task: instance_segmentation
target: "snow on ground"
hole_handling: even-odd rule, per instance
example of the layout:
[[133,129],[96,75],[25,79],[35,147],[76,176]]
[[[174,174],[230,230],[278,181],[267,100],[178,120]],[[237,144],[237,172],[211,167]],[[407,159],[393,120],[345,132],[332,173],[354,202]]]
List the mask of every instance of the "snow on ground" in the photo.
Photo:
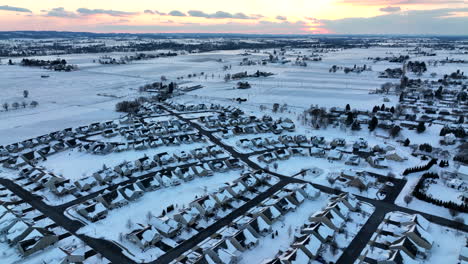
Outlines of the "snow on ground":
[[436,199],[439,199],[443,201],[451,201],[458,204],[463,204],[463,202],[462,198],[464,193],[462,190],[458,190],[451,188],[447,186],[439,179],[435,179],[433,183],[429,184],[427,191],[426,191],[428,196],[429,195]]
[[[463,247],[465,246],[467,237],[465,233],[438,225],[434,223],[430,222],[427,232],[433,239],[434,243],[429,251],[428,258],[423,260],[420,260],[414,263],[440,264],[441,263],[458,263],[458,258]],[[368,244],[362,252],[368,251],[368,257],[378,260],[380,260],[386,257],[389,252],[376,247],[374,247],[372,251],[371,248]],[[404,213],[396,212],[391,213],[395,217],[401,217],[404,219],[408,219],[408,215]],[[399,229],[398,227],[391,225],[385,225],[385,230],[394,229]],[[382,242],[385,238],[379,238],[376,240]],[[388,238],[393,239],[393,236]]]
[[113,167],[125,161],[132,161],[141,158],[145,155],[152,158],[155,154],[164,152],[173,153],[177,151],[186,151],[197,148],[208,146],[210,143],[194,143],[192,144],[185,144],[178,146],[152,148],[140,151],[135,150],[131,150],[120,152],[115,152],[105,155],[95,155],[85,152],[81,152],[76,148],[57,153],[47,158],[47,160],[39,163],[40,166],[44,166],[46,169],[51,171],[68,179],[76,180],[91,175],[101,169],[102,169],[104,164],[108,167]]
[[[401,206],[435,215],[449,219],[454,218],[450,214],[449,209],[426,202],[413,197],[412,201],[407,205],[404,201],[404,197],[411,194],[417,183],[422,175],[428,171],[423,172],[415,173],[409,175],[404,178],[408,180],[406,184],[395,201],[395,204]],[[458,216],[463,218],[466,224],[468,220],[468,213],[460,213]],[[450,195],[456,191],[451,189],[450,192],[444,193],[439,193],[439,195],[442,194],[442,196],[446,195]],[[435,166],[430,171],[436,171]]]
[[[389,56],[387,48],[371,48],[367,49],[349,49],[323,54],[323,62],[310,62],[306,68],[287,64],[275,64],[248,66],[238,66],[244,57],[238,55],[243,51],[217,51],[199,54],[191,54],[168,58],[161,58],[134,62],[124,65],[102,65],[92,62],[105,54],[75,54],[56,56],[33,57],[39,59],[54,59],[58,57],[78,66],[80,70],[73,72],[55,72],[37,68],[5,65],[0,65],[0,78],[4,87],[10,87],[2,90],[1,104],[34,100],[39,102],[39,107],[0,112],[0,135],[0,144],[9,144],[66,127],[83,125],[108,119],[114,119],[120,115],[113,111],[116,102],[124,99],[138,96],[138,87],[145,84],[158,81],[163,74],[170,81],[184,75],[184,87],[201,84],[204,88],[190,92],[186,97],[201,100],[218,100],[227,102],[236,97],[248,98],[247,102],[242,104],[257,107],[261,104],[286,103],[292,108],[304,109],[313,104],[324,106],[344,106],[349,103],[353,108],[368,109],[383,103],[382,95],[369,94],[369,90],[374,90],[387,81],[398,82],[398,80],[377,78],[378,72],[390,68],[401,67],[398,63],[379,62],[374,64],[368,57]],[[252,73],[258,70],[272,72],[276,75],[265,78],[255,78],[245,79],[253,85],[251,89],[240,91],[232,88],[236,82],[224,82],[223,78],[226,73],[234,73],[246,71]],[[365,65],[372,66],[373,71],[359,74],[338,72],[329,74],[329,68],[333,65],[350,67]],[[464,65],[452,64],[431,66],[422,77],[431,78],[430,73],[437,72],[439,76],[455,71]],[[414,58],[420,60],[431,60],[453,56],[444,51],[438,51],[438,56]],[[253,60],[265,59],[269,55],[262,53],[250,55]],[[387,105],[394,105],[398,100],[397,96],[389,95]],[[389,51],[396,55],[406,53],[403,49],[396,48]],[[30,94],[28,99],[21,98],[23,90],[29,90]],[[113,53],[107,55],[120,57],[134,54]],[[222,70],[223,65],[233,65],[227,72]],[[188,73],[196,73],[197,77],[187,78]],[[286,56],[294,60],[296,56],[288,52]],[[311,50],[300,50],[306,56]],[[13,58],[16,63],[23,58]],[[49,78],[41,78],[41,75],[49,75]],[[206,77],[199,75],[203,71]],[[215,61],[222,58],[222,63]]]
[[273,224],[272,229],[274,234],[277,230],[279,235],[274,238],[269,235],[259,238],[259,245],[241,254],[239,263],[249,264],[260,263],[267,258],[271,258],[280,250],[284,251],[289,248],[294,240],[294,236],[299,230],[302,225],[308,220],[309,216],[318,211],[324,206],[325,206],[330,196],[322,193],[318,199],[314,200],[307,200],[296,209],[296,211],[288,213],[279,221]]
[[161,214],[164,209],[171,205],[176,205],[178,209],[187,206],[196,196],[200,197],[208,191],[213,191],[220,187],[226,182],[230,182],[236,179],[240,176],[239,171],[230,171],[225,173],[215,173],[212,177],[196,178],[191,181],[178,186],[165,188],[146,193],[142,198],[123,207],[118,209],[111,210],[106,218],[95,223],[91,223],[77,231],[82,234],[86,234],[93,237],[103,237],[110,240],[118,240],[120,232],[124,234],[130,231],[126,226],[129,220],[135,224],[147,222],[147,213],[151,211],[154,216]]

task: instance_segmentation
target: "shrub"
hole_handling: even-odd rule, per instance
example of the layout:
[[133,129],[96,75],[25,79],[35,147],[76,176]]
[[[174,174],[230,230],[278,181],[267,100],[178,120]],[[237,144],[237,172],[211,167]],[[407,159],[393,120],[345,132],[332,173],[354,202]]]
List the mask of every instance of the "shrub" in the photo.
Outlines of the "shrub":
[[136,101],[126,101],[118,102],[116,105],[116,111],[119,112],[131,113],[135,113],[137,112],[140,105],[140,103],[139,102],[135,100]]

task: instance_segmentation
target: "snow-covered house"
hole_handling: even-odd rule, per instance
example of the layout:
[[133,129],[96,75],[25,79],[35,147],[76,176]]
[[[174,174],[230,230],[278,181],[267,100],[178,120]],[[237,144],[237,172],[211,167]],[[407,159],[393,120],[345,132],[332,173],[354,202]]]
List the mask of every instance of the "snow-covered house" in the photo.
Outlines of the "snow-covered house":
[[258,238],[250,228],[245,228],[240,230],[231,237],[229,239],[233,245],[241,251],[245,251],[256,246],[259,242]]
[[179,212],[174,214],[174,220],[178,221],[182,226],[190,226],[194,224],[201,216],[200,212],[194,207],[190,207],[192,208],[185,209]]
[[192,159],[192,154],[189,153],[185,151],[181,151],[173,154],[174,158],[177,162],[181,162],[185,163]]
[[455,144],[456,140],[456,138],[454,134],[452,133],[448,133],[450,134],[445,135],[442,140],[442,143],[447,145],[451,145]]
[[174,175],[184,181],[190,181],[194,179],[196,175],[192,168],[190,167],[177,167],[173,172]]
[[394,150],[386,153],[384,157],[385,157],[385,159],[399,162],[403,162],[403,161],[407,160],[407,156],[406,158],[402,153],[398,152],[395,150]]
[[225,160],[226,165],[231,169],[233,170],[240,169],[243,167],[240,160],[236,158],[233,158]]
[[96,197],[96,201],[100,202],[101,203],[107,208],[111,210],[112,209],[121,207],[127,204],[128,204],[128,200],[117,190],[112,190],[104,193]]
[[169,170],[161,170],[163,171],[159,171],[155,176],[161,183],[164,187],[176,186],[181,184],[182,182],[182,180],[176,176]]
[[388,168],[388,164],[384,156],[369,156],[367,159],[367,161],[372,167],[380,169],[384,169]]
[[466,181],[468,181],[468,166],[464,165],[460,165],[460,166],[457,171],[457,175],[462,179]]
[[311,234],[305,234],[307,235],[302,235],[298,237],[295,237],[294,242],[292,245],[293,248],[299,248],[308,256],[310,260],[313,260],[318,256],[322,246],[322,243],[318,238]]
[[235,180],[234,183],[238,183],[239,182],[243,184],[248,190],[253,190],[257,186],[260,184],[259,180],[255,177],[249,174],[246,175],[241,177]]
[[22,240],[18,241],[17,246],[18,250],[22,256],[28,256],[49,246],[57,242],[58,240],[58,236],[51,232],[45,229],[41,228],[32,228],[26,236]]
[[211,176],[213,175],[213,171],[207,166],[203,166],[203,164],[198,164],[200,165],[194,165],[190,167],[191,171],[193,171],[194,175],[198,176],[199,177],[206,177]]
[[108,211],[106,207],[100,202],[95,202],[97,203],[88,203],[82,204],[77,207],[77,212],[82,216],[88,220],[92,222],[95,222],[106,217],[108,213]]
[[274,162],[278,159],[274,152],[268,152],[263,154],[262,154],[257,157],[258,161],[263,162],[269,164]]
[[223,187],[225,188],[221,188],[218,192],[212,194],[213,198],[217,201],[217,203],[221,205],[221,206],[227,204],[233,200],[234,198],[232,194],[229,191],[227,187]]
[[154,191],[161,188],[161,183],[157,177],[153,176],[137,181],[136,183],[139,187],[141,189],[145,191],[146,192]]
[[409,220],[405,220],[401,221],[401,225],[406,226],[411,226],[415,224],[416,224],[423,228],[423,230],[428,230],[430,225],[430,222],[425,218],[419,214],[413,214]]
[[162,152],[164,153],[159,153],[154,156],[154,160],[159,163],[160,166],[166,165],[170,163],[175,162],[175,160],[173,156],[168,154],[167,152]]
[[341,202],[346,206],[347,206],[350,211],[356,211],[359,207],[358,201],[354,195],[347,193],[346,193],[339,194],[341,195],[331,197],[330,200],[331,203],[336,202]]
[[295,248],[291,248],[281,254],[278,258],[282,264],[294,264],[307,263],[311,263],[313,260],[309,255],[305,253],[303,249],[299,247]]
[[[238,256],[241,252],[235,247],[230,239],[221,239],[206,252],[217,264],[233,264],[238,263]],[[212,252],[210,255],[210,251]]]
[[340,229],[345,223],[345,219],[339,214],[334,211],[334,210],[327,208],[327,209],[320,211],[317,212],[313,214],[309,217],[309,221],[314,222],[322,223],[326,225],[330,228],[336,231]]
[[317,238],[323,243],[331,242],[335,235],[335,233],[334,229],[333,229],[321,222],[317,222],[319,223],[308,223],[304,225],[301,229],[301,233],[306,234],[312,234]]
[[126,233],[126,238],[130,241],[135,244],[142,249],[145,249],[154,245],[162,239],[161,235],[153,226],[149,225],[150,226],[142,226],[138,228],[127,234]]
[[409,238],[405,236],[403,236],[393,242],[389,245],[389,249],[394,250],[400,250],[413,259],[415,259],[417,255],[424,253],[420,251],[418,246]]
[[234,183],[227,186],[226,185],[226,189],[230,192],[233,197],[237,198],[242,196],[242,194],[246,192],[247,188],[243,183],[239,182],[236,182]]
[[259,235],[264,236],[272,232],[272,228],[270,224],[268,224],[268,219],[266,219],[266,217],[261,214],[259,214],[259,215],[251,217],[246,217],[248,216],[244,217],[249,219],[245,222],[245,226],[248,226],[253,229],[254,232]]
[[59,247],[60,251],[61,250],[60,254],[60,258],[61,260],[58,264],[63,264],[80,263],[84,262],[86,258],[85,256],[88,249],[86,246],[68,245],[69,246]]
[[3,161],[3,165],[5,168],[14,169],[18,169],[26,165],[28,163],[22,158],[17,156],[13,156],[7,159],[8,160]]
[[210,195],[206,195],[202,197],[195,200],[190,203],[190,206],[195,207],[200,213],[204,215],[208,215],[214,212],[219,206],[219,205],[214,197]]
[[3,213],[4,214],[0,215],[0,235],[4,234],[15,224],[19,221],[21,221],[16,215],[6,210],[6,208],[2,206],[0,209],[2,209]]
[[408,237],[416,244],[420,247],[427,249],[425,250],[429,250],[431,249],[434,242],[433,238],[432,237],[428,232],[418,225],[414,223],[414,225],[408,228],[410,229],[403,234],[407,236]]
[[311,157],[315,157],[322,158],[326,156],[326,151],[322,148],[316,147],[312,147],[309,152]]
[[165,217],[155,217],[151,218],[150,223],[153,227],[157,229],[159,233],[165,237],[172,238],[176,236],[180,230],[182,226],[180,223],[171,218]]
[[360,164],[360,157],[356,155],[350,155],[345,162],[346,165],[357,166]]
[[278,157],[279,160],[285,160],[289,159],[291,155],[289,151],[286,149],[279,149],[274,152],[276,157]]
[[294,211],[297,207],[297,206],[294,201],[289,195],[285,195],[284,197],[277,197],[275,194],[274,196],[269,198],[262,203],[263,205],[267,206],[272,205],[276,207],[283,215],[291,211]]
[[15,221],[14,224],[9,226],[9,228],[4,231],[4,235],[6,242],[7,242],[12,245],[16,244],[18,242],[24,238],[31,232],[32,228],[31,226],[26,223],[22,220],[18,220],[20,221]]
[[129,184],[125,186],[118,189],[118,190],[127,200],[132,201],[136,200],[143,196],[145,192],[144,190],[140,188],[138,184],[134,183],[133,184]]
[[416,264],[420,262],[416,260],[415,260],[411,257],[403,250],[390,250],[389,254],[387,259],[377,261],[377,264]]
[[94,187],[95,185],[96,187],[98,183],[96,179],[96,178],[90,176],[78,180],[74,182],[74,183],[78,190],[83,191],[87,191]]
[[151,169],[155,167],[156,167],[156,163],[151,159],[149,157],[145,156],[145,157],[140,158],[135,161],[135,165],[136,169],[142,171],[146,171]]
[[307,155],[307,151],[305,149],[301,148],[290,148],[289,151],[292,157],[308,156]]
[[114,170],[110,169],[104,169],[106,170],[102,170],[93,174],[93,176],[97,181],[99,184],[100,185],[105,185],[110,183],[119,177],[119,175]]
[[219,160],[212,160],[214,161],[209,161],[207,162],[207,166],[214,172],[225,172],[229,170],[230,169],[223,161]]
[[114,167],[114,170],[119,174],[122,176],[130,176],[136,169],[135,164],[131,162],[124,162]]
[[341,160],[343,156],[342,152],[335,149],[331,150],[328,153],[327,159],[330,160]]

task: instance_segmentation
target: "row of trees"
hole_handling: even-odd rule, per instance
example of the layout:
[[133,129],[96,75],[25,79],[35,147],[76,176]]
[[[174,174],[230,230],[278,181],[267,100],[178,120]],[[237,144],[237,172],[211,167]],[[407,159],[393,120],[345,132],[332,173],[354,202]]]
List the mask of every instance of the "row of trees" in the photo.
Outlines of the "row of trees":
[[412,173],[414,173],[424,171],[430,169],[433,165],[437,164],[437,159],[433,159],[426,164],[427,165],[415,167],[405,169],[403,173],[404,176],[406,176]]
[[22,102],[13,102],[10,106],[10,104],[6,102],[2,104],[2,108],[6,111],[10,111],[8,110],[13,109],[15,110],[21,107],[25,108],[28,106],[32,107],[36,107],[38,106],[38,102],[37,101],[33,101],[28,104],[28,103],[24,101]]
[[462,127],[461,126],[453,129],[446,126],[445,126],[441,129],[440,134],[440,136],[444,136],[448,134],[452,133],[458,138],[463,138],[466,136],[467,136],[464,128]]

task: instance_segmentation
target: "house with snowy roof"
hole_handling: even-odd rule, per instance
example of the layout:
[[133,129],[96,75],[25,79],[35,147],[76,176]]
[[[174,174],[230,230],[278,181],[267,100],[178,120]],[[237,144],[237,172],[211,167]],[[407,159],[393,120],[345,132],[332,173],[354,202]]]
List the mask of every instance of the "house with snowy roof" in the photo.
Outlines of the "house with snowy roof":
[[94,187],[98,185],[96,178],[90,176],[78,180],[74,182],[74,183],[78,190],[83,191],[87,191]]
[[256,246],[259,242],[258,238],[250,228],[245,228],[240,230],[231,237],[229,239],[234,246],[241,251],[245,251],[252,248]]
[[157,177],[153,176],[137,181],[136,183],[140,188],[146,192],[154,191],[160,189],[161,187],[161,183]]
[[18,241],[17,246],[18,250],[22,256],[28,256],[34,253],[44,249],[57,242],[59,237],[55,234],[45,229],[41,228],[32,228],[26,236],[22,240]]
[[11,225],[4,231],[5,241],[12,245],[16,244],[17,242],[21,240],[25,237],[31,232],[32,228],[31,226],[22,220],[20,220],[13,222],[15,223]]
[[330,228],[336,231],[337,231],[345,224],[345,220],[342,216],[330,208],[326,208],[326,209],[316,212],[309,217],[309,221],[313,222],[322,223],[326,225]]
[[413,224],[415,225],[410,226],[408,231],[407,231],[403,234],[408,237],[416,244],[420,247],[430,250],[431,249],[433,244],[434,244],[434,241],[431,235],[425,230],[417,224]]
[[195,200],[190,203],[190,206],[195,207],[201,214],[205,215],[205,216],[213,213],[220,206],[215,198],[211,195],[205,195]]
[[171,218],[165,217],[152,217],[150,221],[149,221],[152,226],[163,236],[169,238],[174,238],[178,234],[182,227],[182,225],[178,222]]
[[311,261],[313,261],[310,256],[306,254],[302,248],[298,247],[296,248],[291,248],[282,253],[278,258],[282,264],[294,264],[307,263],[311,263]]
[[150,225],[146,226],[140,225],[138,228],[132,231],[125,236],[129,241],[137,245],[140,249],[145,249],[154,245],[162,239],[161,235],[154,227]]
[[292,245],[292,248],[299,248],[308,256],[310,260],[314,260],[319,254],[320,251],[322,247],[322,242],[315,236],[311,234],[304,234],[306,235],[301,235],[297,237],[296,236]]
[[422,253],[424,253],[419,250],[420,249],[411,239],[405,236],[403,236],[393,242],[389,245],[389,249],[394,250],[400,250],[402,251],[412,259],[416,259],[417,256]]
[[89,221],[94,222],[98,221],[105,218],[106,217],[108,213],[108,209],[105,207],[103,203],[99,202],[96,202],[92,203],[84,203],[79,205],[76,210],[78,214],[79,214]]
[[82,246],[70,245],[68,246],[59,247],[59,248],[61,252],[60,256],[61,260],[59,263],[60,264],[81,263],[85,261],[86,257],[85,258],[86,252],[89,248],[85,246]]
[[197,220],[201,218],[201,213],[195,207],[191,207],[174,214],[174,220],[175,220],[182,224],[180,225],[186,226],[190,226],[196,223]]
[[125,198],[126,199],[130,201],[133,201],[138,199],[144,195],[145,191],[139,187],[139,185],[135,183],[131,184],[129,184],[118,189],[118,190]]
[[333,229],[321,222],[316,222],[318,223],[307,223],[302,226],[301,231],[302,234],[311,234],[313,235],[323,243],[327,243],[331,241],[335,237],[335,233],[334,229]]

